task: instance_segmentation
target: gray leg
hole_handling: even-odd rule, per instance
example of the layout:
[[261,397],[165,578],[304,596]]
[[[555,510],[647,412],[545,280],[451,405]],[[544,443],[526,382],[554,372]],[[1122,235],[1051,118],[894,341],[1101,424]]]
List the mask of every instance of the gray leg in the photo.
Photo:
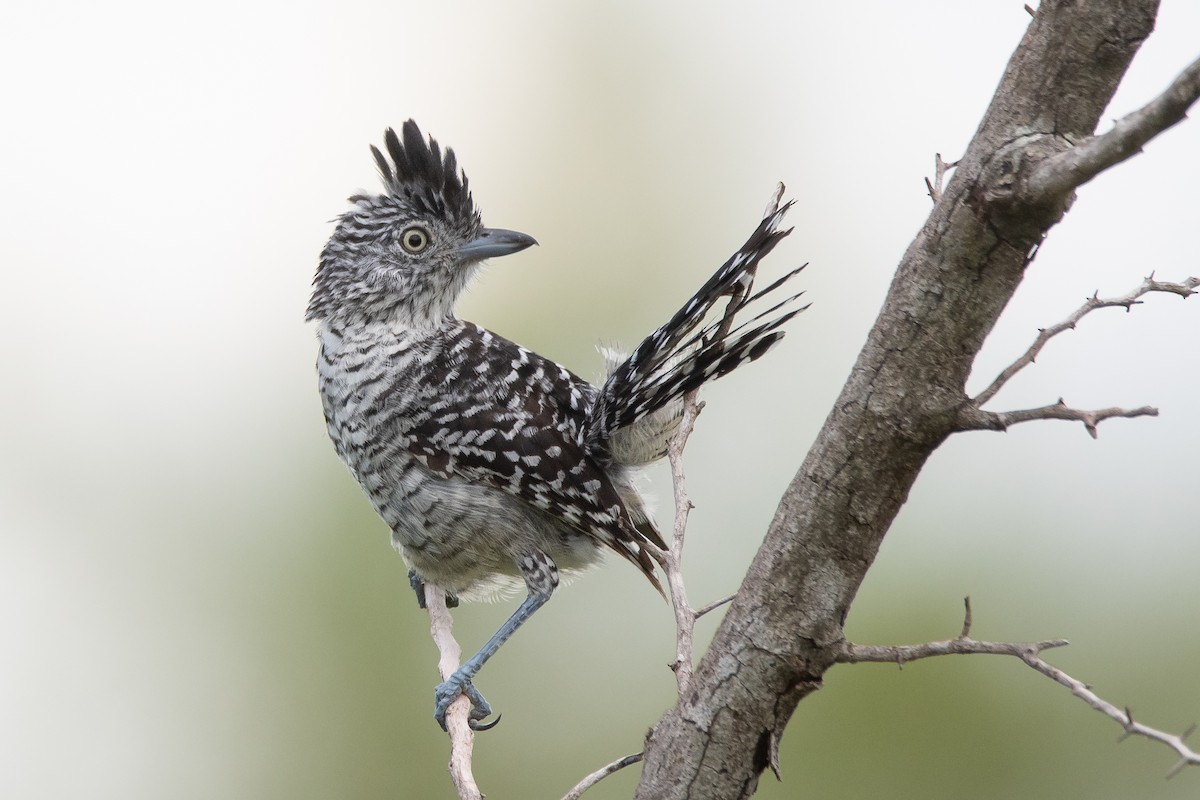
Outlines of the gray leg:
[[[408,573],[410,584],[416,595],[419,608],[426,609],[425,594],[425,584],[417,575],[414,570],[410,569]],[[459,601],[456,595],[448,593],[445,596],[445,601],[447,608],[454,608],[459,605]]]
[[495,726],[499,719],[487,724],[481,722],[493,713],[487,702],[473,685],[472,680],[486,662],[551,596],[559,581],[558,570],[553,561],[544,553],[539,551],[519,559],[518,565],[528,589],[527,597],[513,614],[476,654],[467,661],[453,675],[435,688],[435,720],[446,730],[445,716],[448,705],[462,693],[471,700],[470,727],[478,732]]

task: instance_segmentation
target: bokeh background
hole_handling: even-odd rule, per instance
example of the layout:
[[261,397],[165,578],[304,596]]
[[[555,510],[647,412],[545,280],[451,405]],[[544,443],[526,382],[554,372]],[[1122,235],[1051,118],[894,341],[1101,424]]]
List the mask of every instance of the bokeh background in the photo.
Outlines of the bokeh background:
[[[313,377],[314,334],[301,320],[317,255],[346,196],[377,183],[366,146],[410,116],[460,154],[488,223],[532,232],[543,245],[490,267],[459,311],[587,375],[599,373],[598,342],[634,343],[675,309],[753,228],[776,180],[788,182],[796,232],[769,260],[769,275],[809,260],[803,280],[813,304],[771,358],[714,387],[687,456],[694,512],[686,563],[692,596],[700,603],[732,592],[859,350],[901,254],[930,209],[921,178],[963,150],[1029,17],[1018,0],[824,3],[277,2],[9,4],[0,29],[5,118],[0,135],[4,443],[0,458],[0,795],[10,798],[449,798],[445,741],[430,718],[436,654],[386,533],[327,443]],[[847,634],[862,642],[911,642],[954,636],[970,593],[980,638],[1071,638],[1051,659],[1148,723],[1178,732],[1200,716],[1197,478],[1200,473],[1200,300],[1161,295],[1133,312],[1101,311],[1058,340],[992,404],[997,409],[1042,405],[1061,396],[1081,407],[1157,404],[1160,418],[1107,422],[1094,442],[1078,424],[1046,423],[953,438],[928,463],[854,606]],[[832,669],[824,690],[800,707],[782,743],[783,783],[766,775],[760,797],[1196,797],[1200,770],[1165,780],[1173,754],[1144,740],[1117,744],[1118,727],[1015,660],[975,657]],[[567,588],[488,666],[479,683],[505,720],[477,743],[477,775],[490,798],[557,798],[587,771],[631,751],[673,698],[671,614],[634,570],[613,563]],[[1135,159],[1090,184],[1048,242],[979,361],[975,390],[1090,293],[1123,294],[1151,271],[1168,280],[1200,272],[1200,121],[1169,131]],[[1150,99],[1200,52],[1200,6],[1164,0],[1158,30],[1143,48],[1107,116],[1118,117]],[[512,603],[459,609],[456,632],[470,651],[512,610]],[[636,767],[593,790],[595,799],[630,796]]]

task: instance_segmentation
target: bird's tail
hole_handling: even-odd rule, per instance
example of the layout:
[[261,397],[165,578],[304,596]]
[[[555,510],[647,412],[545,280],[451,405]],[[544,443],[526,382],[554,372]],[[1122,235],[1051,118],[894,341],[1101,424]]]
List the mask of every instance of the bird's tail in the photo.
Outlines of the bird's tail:
[[[600,461],[630,464],[646,463],[661,457],[678,421],[681,396],[763,355],[783,337],[781,326],[808,306],[794,307],[802,293],[783,295],[779,290],[805,267],[796,268],[757,293],[752,289],[759,263],[791,229],[780,230],[781,220],[791,206],[791,201],[769,213],[747,241],[666,324],[654,331],[610,375],[602,387],[589,416],[585,442],[588,452]],[[719,316],[709,317],[724,296],[730,299]]]

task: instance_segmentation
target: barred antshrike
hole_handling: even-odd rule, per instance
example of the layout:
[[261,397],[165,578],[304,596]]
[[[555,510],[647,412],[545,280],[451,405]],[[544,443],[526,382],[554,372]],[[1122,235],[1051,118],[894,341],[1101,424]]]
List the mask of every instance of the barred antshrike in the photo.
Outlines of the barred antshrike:
[[[561,572],[579,571],[598,561],[607,547],[634,564],[662,592],[647,545],[665,546],[634,480],[637,468],[662,457],[677,428],[684,394],[762,355],[784,335],[779,327],[802,309],[791,307],[797,295],[775,300],[776,292],[798,269],[752,295],[757,264],[790,230],[778,229],[789,203],[765,218],[742,248],[668,321],[611,370],[603,386],[596,387],[561,366],[453,314],[458,297],[484,259],[515,253],[536,243],[527,234],[484,227],[453,152],[424,137],[412,120],[384,135],[387,155],[372,147],[385,192],[354,195],[322,253],[306,318],[319,321],[319,384],[328,430],[337,450],[391,531],[420,599],[425,580],[468,600],[523,584],[528,594],[518,609],[482,649],[436,689],[435,719],[444,727],[448,703],[464,692],[472,702],[471,727],[483,730],[491,709],[471,683],[484,662],[553,594]],[[748,311],[749,319],[705,319],[724,296],[735,312],[766,296],[765,311]]]

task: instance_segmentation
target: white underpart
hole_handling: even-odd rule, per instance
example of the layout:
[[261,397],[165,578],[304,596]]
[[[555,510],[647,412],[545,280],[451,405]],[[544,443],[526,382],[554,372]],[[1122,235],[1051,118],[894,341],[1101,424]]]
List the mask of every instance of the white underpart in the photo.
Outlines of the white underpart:
[[[662,408],[648,414],[632,424],[611,432],[608,444],[609,451],[615,463],[627,466],[644,466],[665,456],[668,444],[678,429],[683,409],[683,402],[681,398],[673,401]],[[604,360],[605,379],[624,363],[629,354],[613,347],[599,346],[599,350]],[[667,361],[660,369],[664,372],[668,371],[678,362],[677,358]]]

